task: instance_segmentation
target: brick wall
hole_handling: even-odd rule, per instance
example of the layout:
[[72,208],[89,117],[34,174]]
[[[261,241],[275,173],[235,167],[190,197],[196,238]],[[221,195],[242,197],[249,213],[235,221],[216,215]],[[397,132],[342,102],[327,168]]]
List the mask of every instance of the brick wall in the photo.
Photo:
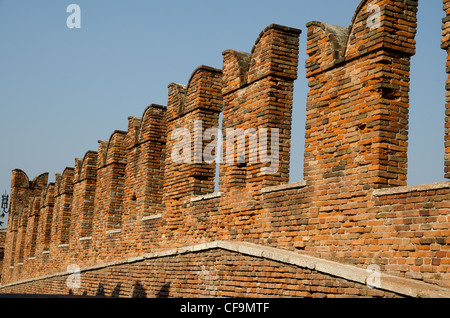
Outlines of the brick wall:
[[[252,54],[247,54],[230,50],[223,52],[223,76],[224,88],[222,92],[224,99],[223,124],[222,128],[225,133],[223,147],[225,155],[224,163],[221,168],[220,191],[227,192],[231,189],[240,188],[258,188],[287,182],[289,178],[289,166],[293,87],[293,83],[297,76],[299,38],[300,30],[275,25],[271,25],[260,34],[252,50]],[[270,164],[263,162],[271,158],[264,158],[260,147],[271,149],[272,141],[275,137],[273,128],[278,132],[279,153],[276,157],[275,168]],[[243,143],[244,152],[238,154],[239,142]],[[229,131],[237,133],[235,137]]]
[[[410,56],[415,53],[415,42],[417,1],[389,1],[363,1],[358,8],[349,29],[342,28],[319,22],[308,23],[308,43],[307,52],[309,56],[306,62],[310,91],[308,95],[306,117],[305,180],[313,180],[318,184],[341,183],[343,192],[349,193],[365,188],[406,185],[408,124]],[[371,12],[376,6],[383,16],[376,25],[367,22],[372,20]]]
[[[289,184],[290,141],[294,82],[297,77],[300,30],[272,24],[260,33],[251,52],[223,51],[223,70],[202,66],[194,70],[187,85],[173,83],[168,85],[168,107],[152,104],[145,109],[142,118],[130,117],[127,131],[115,131],[108,142],[100,141],[98,151],[89,151],[48,185],[46,173],[30,182],[24,172],[14,169],[12,177],[11,206],[0,292],[67,293],[67,270],[72,264],[82,269],[82,285],[74,293],[132,296],[261,296],[328,297],[341,296],[422,297],[430,289],[448,296],[450,285],[450,219],[450,183],[406,187],[410,59],[415,50],[417,0],[365,0],[358,6],[349,29],[315,21],[308,23],[306,67],[310,90],[306,106],[304,180]],[[205,161],[213,140],[214,128],[218,126],[220,112],[222,117],[223,149],[218,193],[214,191],[215,163]],[[386,278],[386,284],[376,290],[367,287],[364,271],[374,265]],[[228,242],[235,247],[198,250],[198,244],[217,244],[213,242]],[[257,244],[263,253],[243,254],[241,248],[247,243]],[[316,266],[305,265],[298,257],[315,258]],[[231,143],[226,130],[234,132],[235,142]],[[240,142],[245,152],[237,152]],[[407,291],[399,286],[413,286]],[[187,255],[181,249],[191,249]]]

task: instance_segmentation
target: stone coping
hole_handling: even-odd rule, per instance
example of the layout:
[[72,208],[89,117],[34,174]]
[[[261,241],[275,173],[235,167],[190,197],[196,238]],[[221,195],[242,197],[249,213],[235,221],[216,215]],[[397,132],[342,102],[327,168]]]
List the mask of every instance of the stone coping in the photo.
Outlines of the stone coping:
[[141,221],[142,220],[143,221],[155,219],[162,218],[162,214],[161,213],[159,214],[155,214],[142,217]]
[[[97,265],[90,266],[80,269],[80,273],[89,271],[98,270],[105,268],[144,261],[159,258],[180,255],[180,254],[193,253],[215,249],[222,249],[242,254],[266,259],[313,270],[351,281],[357,282],[363,284],[368,284],[373,271],[356,266],[323,259],[288,250],[251,243],[239,241],[214,241],[149,253],[139,256]],[[410,279],[379,273],[379,284],[377,288],[397,293],[405,296],[421,298],[450,298],[450,289],[426,283],[421,281]],[[2,285],[0,285],[0,289],[13,286],[61,276],[67,276],[73,274],[72,272],[61,272],[44,276]]]
[[[274,186],[262,188],[261,191],[263,193],[267,193],[286,190],[293,189],[302,188],[306,186],[306,181],[302,180],[301,181],[290,183]],[[209,194],[192,197],[190,200],[192,202],[196,202],[215,198],[219,197],[223,194],[220,192],[215,192]]]
[[285,184],[280,185],[276,186],[267,187],[262,189],[261,190],[262,193],[267,193],[279,191],[287,190],[291,189],[302,188],[306,186],[306,182],[305,180],[301,180],[301,181]]
[[222,193],[220,192],[216,192],[212,193],[204,195],[193,197],[190,200],[191,202],[195,202],[205,200],[216,198],[221,196]]
[[405,186],[390,188],[374,190],[373,195],[376,196],[382,196],[389,195],[402,194],[416,192],[445,189],[450,189],[450,182],[440,182],[442,183],[437,183],[427,184],[412,186]]
[[[441,182],[439,183],[425,184],[421,185],[411,186],[403,186],[391,188],[382,189],[374,190],[373,195],[378,196],[391,195],[408,193],[425,191],[434,190],[446,189],[450,189],[450,182]],[[263,188],[261,190],[262,193],[268,193],[280,191],[305,187],[308,183],[304,180],[301,181],[274,186]],[[194,202],[216,198],[221,196],[223,194],[220,192],[214,192],[214,193],[193,197],[189,201]]]
[[106,231],[106,235],[121,233],[121,229],[112,229],[114,230],[110,230]]

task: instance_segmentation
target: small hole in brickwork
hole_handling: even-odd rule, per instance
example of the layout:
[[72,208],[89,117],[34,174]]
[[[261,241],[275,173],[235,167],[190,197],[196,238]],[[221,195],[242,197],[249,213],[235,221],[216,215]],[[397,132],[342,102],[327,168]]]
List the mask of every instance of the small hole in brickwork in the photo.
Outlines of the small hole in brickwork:
[[136,201],[137,199],[136,195],[134,194],[133,194],[131,199],[133,200],[131,201]]
[[360,124],[359,126],[358,124],[358,129],[362,131],[363,130],[367,127],[366,126],[365,124]]

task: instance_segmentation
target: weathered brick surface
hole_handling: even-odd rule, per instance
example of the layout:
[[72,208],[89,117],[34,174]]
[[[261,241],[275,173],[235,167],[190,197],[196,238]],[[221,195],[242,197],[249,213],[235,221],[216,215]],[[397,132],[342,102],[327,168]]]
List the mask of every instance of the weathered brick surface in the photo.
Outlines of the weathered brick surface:
[[[300,30],[272,24],[260,33],[251,53],[224,50],[222,70],[201,66],[195,70],[186,86],[174,83],[169,85],[167,106],[149,105],[141,118],[130,117],[127,132],[115,131],[108,142],[99,142],[98,152],[91,151],[56,178],[55,184],[47,184],[47,174],[41,175],[31,182],[23,171],[13,170],[11,204],[2,274],[2,285],[39,277],[46,278],[0,288],[0,292],[67,293],[66,276],[51,276],[57,273],[67,273],[68,266],[74,264],[82,268],[117,261],[103,267],[83,271],[82,287],[72,292],[121,296],[290,296],[299,297],[370,296],[393,297],[406,295],[389,289],[373,290],[362,283],[292,263],[220,249],[165,256],[169,250],[205,242],[228,241],[251,242],[351,266],[360,270],[375,264],[384,273],[447,290],[450,286],[450,183],[406,187],[410,59],[415,50],[417,0],[363,0],[357,9],[349,29],[320,22],[308,22],[306,69],[310,88],[306,108],[304,180],[288,185],[293,88],[297,74]],[[214,193],[215,164],[203,161],[202,156],[212,138],[202,138],[208,128],[217,127],[221,111],[223,116],[223,155],[220,171],[219,192]],[[271,164],[250,152],[256,140],[244,136],[254,128],[258,137],[260,128],[268,129],[268,135],[256,139],[259,144],[269,145],[275,138],[270,129],[278,129],[279,150],[277,170],[265,173]],[[236,140],[245,140],[245,153],[242,162],[233,151],[232,162],[226,160],[226,129],[243,129]],[[144,261],[122,262],[127,259],[161,251],[159,256]],[[181,150],[179,128],[187,128],[188,147]],[[447,49],[447,22],[444,18],[443,48]],[[191,162],[174,162],[174,154]],[[448,1],[444,1],[444,8],[448,13]]]
[[[342,28],[318,22],[308,23],[308,43],[307,52],[309,56],[306,63],[310,89],[307,102],[307,109],[305,159],[305,180],[314,180],[316,184],[342,183],[342,192],[348,193],[363,188],[406,185],[409,72],[410,57],[414,52],[415,42],[417,1],[363,1],[357,11],[349,29]],[[377,5],[384,16],[378,25],[374,26],[366,22],[370,19],[369,5]]]
[[60,276],[27,284],[25,288],[16,285],[7,288],[12,293],[27,293],[50,294],[57,290],[64,294],[118,297],[150,297],[154,298],[177,297],[259,297],[263,295],[270,297],[366,297],[403,297],[401,295],[370,288],[366,285],[349,281],[320,273],[314,270],[304,269],[271,261],[221,250],[199,252],[197,255],[187,254],[159,259],[115,266],[95,271],[81,272],[80,277],[81,287],[76,289],[70,289],[66,283],[70,276]]
[[449,76],[446,82],[446,91],[447,89],[446,97],[445,116],[446,114],[445,125],[445,177],[450,179],[450,92],[449,94],[450,89],[450,1],[444,0],[444,10],[447,16],[443,19],[442,46],[441,44],[442,49],[446,50],[447,54],[446,72],[449,74]]
[[[299,38],[300,30],[276,25],[271,25],[262,32],[256,42],[250,54],[228,50],[224,52],[223,75],[224,88],[222,91],[224,99],[223,122],[224,139],[223,146],[225,154],[224,163],[221,167],[220,191],[224,192],[234,188],[254,188],[280,184],[289,180],[289,165],[293,88],[293,83],[297,76]],[[279,130],[279,151],[275,170],[261,158],[262,153],[259,147],[271,149],[272,127]],[[245,152],[238,155],[237,149],[229,152],[229,147],[237,148],[241,139],[245,144]],[[229,128],[236,131],[236,142],[226,133]],[[267,141],[262,136],[263,130],[267,130]],[[258,138],[258,146],[252,135]],[[242,154],[245,160],[239,160]],[[270,170],[265,174],[264,169]],[[243,133],[238,133],[239,128]]]

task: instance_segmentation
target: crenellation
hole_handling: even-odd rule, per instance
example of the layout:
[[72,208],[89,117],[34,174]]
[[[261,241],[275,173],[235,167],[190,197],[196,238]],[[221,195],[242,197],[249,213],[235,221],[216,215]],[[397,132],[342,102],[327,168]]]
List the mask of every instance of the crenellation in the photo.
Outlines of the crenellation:
[[309,75],[321,72],[338,64],[344,61],[342,57],[348,35],[348,28],[333,25],[317,21],[312,21],[307,24],[308,30],[307,54],[310,56],[306,61],[306,67]]
[[186,86],[181,84],[176,83],[172,83],[168,85],[168,92],[167,115],[167,121],[169,122],[179,117],[184,113],[184,109],[186,102]]
[[71,227],[72,232],[70,236],[70,240],[74,247],[78,245],[80,239],[91,236],[93,231],[93,225],[95,201],[95,194],[97,182],[97,158],[98,152],[94,151],[88,151],[82,159],[76,159],[74,175],[73,196],[72,210]]
[[35,258],[36,252],[36,247],[38,231],[38,227],[39,223],[41,208],[41,200],[40,196],[36,196],[33,200],[29,209],[30,213],[29,218],[29,223],[27,231],[27,244],[29,252],[28,253],[28,258]]
[[163,209],[162,205],[163,185],[163,173],[165,157],[166,132],[167,126],[166,111],[166,107],[160,105],[152,104],[145,109],[142,119],[137,120],[133,118],[130,122],[128,134],[129,138],[127,149],[127,160],[125,188],[125,198],[127,207],[134,210],[133,214],[139,211],[141,217],[153,214],[161,214]]
[[70,228],[72,213],[73,189],[73,181],[75,169],[71,167],[66,167],[62,174],[55,174],[55,192],[53,212],[52,229],[51,235],[52,239],[50,249],[57,249],[60,245],[64,245],[69,243]]
[[[350,28],[347,31],[347,38],[340,57],[335,59],[337,43],[334,29],[317,22],[309,23],[308,40],[307,76],[311,89],[308,93],[305,156],[305,179],[311,178],[318,179],[321,172],[325,178],[340,178],[347,174],[351,178],[352,173],[360,174],[359,182],[378,187],[406,185],[408,125],[409,59],[414,53],[415,20],[412,16],[417,10],[417,2],[410,2],[396,6],[394,11],[390,11],[391,5],[382,1],[363,1],[357,10]],[[335,146],[340,155],[335,158],[334,151],[322,156],[322,150]],[[373,17],[377,21],[373,22],[370,16],[371,8],[388,18]],[[393,14],[399,17],[395,25],[387,23]],[[394,36],[404,28],[409,30],[400,36]],[[341,42],[345,29],[339,29]],[[352,149],[354,153],[345,153],[345,149]],[[318,163],[323,161],[323,169]],[[313,43],[322,43],[318,47]],[[334,121],[326,120],[325,116]],[[333,126],[336,121],[339,125]]]
[[8,236],[12,243],[10,247],[4,254],[10,267],[16,264],[22,263],[27,259],[34,256],[36,251],[37,231],[39,217],[42,198],[42,194],[47,187],[48,177],[48,173],[44,173],[39,175],[30,181],[26,173],[18,169],[12,171],[11,194],[11,209],[10,213],[14,215],[8,225]]
[[154,233],[153,229],[157,226],[148,224],[160,218],[164,210],[163,197],[164,170],[165,158],[165,148],[167,136],[167,107],[151,103],[144,111],[142,118],[129,117],[127,141],[127,162],[125,172],[123,221],[121,235],[122,243],[135,253],[145,251],[150,247],[141,243],[143,235],[152,237]]
[[[163,183],[162,200],[164,208],[162,212],[162,219],[157,222],[163,222],[166,233],[162,237],[161,242],[177,237],[184,241],[186,237],[185,226],[191,222],[185,219],[186,209],[189,205],[190,197],[214,192],[215,166],[217,151],[217,140],[219,136],[219,116],[222,109],[222,71],[208,66],[199,66],[192,73],[187,85],[169,84],[167,111],[167,138],[165,148],[165,160],[163,168]],[[173,93],[179,91],[178,97]],[[194,224],[198,223],[194,219]]]
[[99,148],[97,154],[97,185],[95,193],[96,209],[94,213],[98,219],[95,223],[98,227],[94,229],[95,232],[102,233],[109,230],[120,228],[122,215],[123,211],[122,206],[124,187],[126,160],[126,140],[127,132],[117,130],[112,133],[108,142],[99,142]]
[[41,215],[41,219],[39,223],[39,227],[37,241],[36,239],[38,248],[37,253],[41,252],[48,251],[50,246],[51,235],[53,215],[54,199],[55,183],[49,183],[42,195],[42,202],[43,202],[40,213]]
[[[280,295],[299,297],[426,297],[432,295],[450,295],[449,235],[450,187],[449,182],[407,187],[410,60],[415,53],[418,0],[361,0],[349,27],[343,27],[317,21],[307,22],[306,73],[309,88],[306,103],[304,179],[289,184],[291,141],[294,83],[298,75],[300,29],[271,24],[259,34],[250,53],[228,50],[222,52],[222,70],[202,65],[195,69],[186,85],[172,83],[168,85],[167,106],[149,104],[140,117],[128,117],[128,131],[114,131],[108,141],[99,141],[98,150],[86,152],[83,158],[75,158],[75,166],[55,175],[55,182],[48,184],[48,174],[42,174],[31,181],[22,170],[13,169],[11,180],[11,213],[8,220],[0,292],[44,291],[54,293],[95,294],[101,286],[108,295],[195,297],[202,295],[234,297]],[[445,144],[445,174],[450,179],[450,96],[447,92]],[[442,48],[450,55],[450,0],[442,0],[447,17],[443,19]],[[70,266],[83,267],[80,287],[70,288],[66,281]],[[368,269],[379,271],[387,281],[376,289],[368,286]],[[221,140],[220,153],[216,144]],[[214,188],[218,177],[219,189]]]
[[87,151],[83,159],[77,158],[75,159],[74,184],[88,180],[96,180],[97,168],[97,159],[98,151]]
[[170,204],[182,197],[188,195],[197,195],[214,192],[214,178],[215,170],[214,163],[205,162],[204,153],[207,143],[204,138],[207,130],[217,128],[219,116],[222,109],[222,97],[221,93],[222,85],[222,71],[206,66],[200,66],[192,73],[188,85],[184,86],[177,84],[169,84],[169,91],[167,111],[167,141],[165,161],[164,188],[165,202]]
[[247,76],[249,69],[250,65],[250,61],[252,56],[250,53],[241,52],[233,50],[227,50],[222,53],[224,62],[223,65],[223,80],[224,86],[222,90],[222,94],[226,94],[238,89],[246,85],[247,83]]

